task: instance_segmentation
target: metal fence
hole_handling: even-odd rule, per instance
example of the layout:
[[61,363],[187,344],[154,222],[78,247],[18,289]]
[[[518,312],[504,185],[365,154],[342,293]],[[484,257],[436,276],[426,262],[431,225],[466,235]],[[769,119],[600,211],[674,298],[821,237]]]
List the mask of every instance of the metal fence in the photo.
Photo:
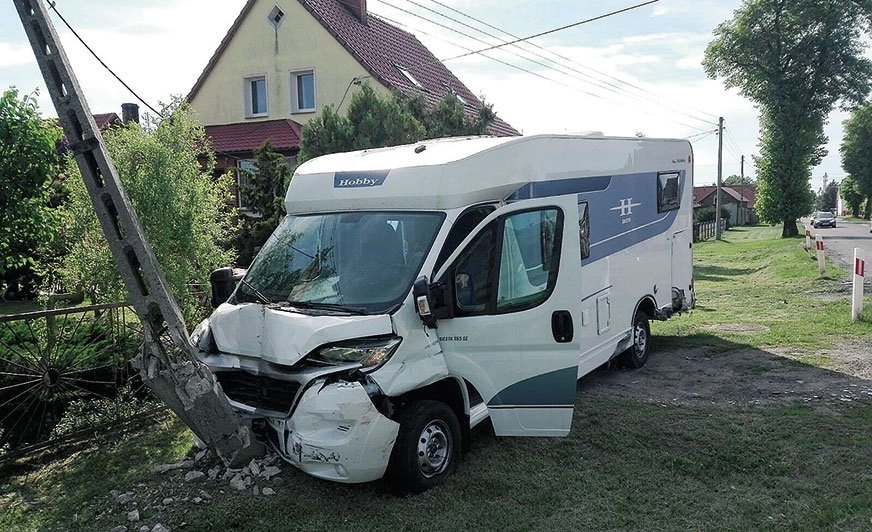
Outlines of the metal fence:
[[130,362],[142,341],[142,323],[126,303],[114,303],[0,316],[0,462],[58,445],[86,441],[98,433],[154,416],[165,409],[143,386]]

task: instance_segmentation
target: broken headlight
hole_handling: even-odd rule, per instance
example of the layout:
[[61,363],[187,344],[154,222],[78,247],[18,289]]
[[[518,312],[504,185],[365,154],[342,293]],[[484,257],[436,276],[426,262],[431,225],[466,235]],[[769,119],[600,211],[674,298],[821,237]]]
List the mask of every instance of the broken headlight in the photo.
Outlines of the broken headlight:
[[210,351],[213,343],[209,319],[205,319],[192,331],[190,338],[193,345],[202,351]]
[[319,349],[310,356],[310,360],[329,364],[360,363],[364,371],[371,371],[379,367],[391,357],[397,349],[401,342],[401,337],[390,337],[381,339],[363,340],[357,340],[328,345]]

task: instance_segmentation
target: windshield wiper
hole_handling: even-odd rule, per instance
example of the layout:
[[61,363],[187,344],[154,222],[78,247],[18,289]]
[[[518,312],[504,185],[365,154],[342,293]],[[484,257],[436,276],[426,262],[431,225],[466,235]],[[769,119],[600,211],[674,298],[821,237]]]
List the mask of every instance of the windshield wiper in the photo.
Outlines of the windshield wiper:
[[364,315],[368,315],[365,309],[361,308],[344,306],[339,304],[325,303],[306,301],[286,301],[282,304],[296,308],[339,311],[351,314]]
[[250,290],[254,296],[258,299],[260,303],[266,305],[270,305],[274,303],[246,280],[243,277],[239,282]]

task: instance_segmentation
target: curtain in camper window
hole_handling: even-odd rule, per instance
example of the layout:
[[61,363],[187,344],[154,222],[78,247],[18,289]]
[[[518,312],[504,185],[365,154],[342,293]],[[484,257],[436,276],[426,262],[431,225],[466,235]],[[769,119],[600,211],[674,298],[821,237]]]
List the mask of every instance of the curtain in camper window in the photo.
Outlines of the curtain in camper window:
[[502,241],[496,306],[498,312],[503,312],[530,308],[539,304],[546,300],[555,281],[561,240],[558,236],[558,211],[554,209],[518,213],[505,219]]

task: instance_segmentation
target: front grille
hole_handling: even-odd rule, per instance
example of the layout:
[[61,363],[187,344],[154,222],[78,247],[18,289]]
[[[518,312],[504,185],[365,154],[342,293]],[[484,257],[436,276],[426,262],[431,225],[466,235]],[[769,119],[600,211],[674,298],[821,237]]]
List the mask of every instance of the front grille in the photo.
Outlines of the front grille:
[[285,413],[289,412],[296,394],[300,387],[300,382],[286,381],[264,376],[257,376],[244,371],[230,370],[232,371],[219,371],[214,374],[221,385],[226,396],[231,400],[251,407]]

